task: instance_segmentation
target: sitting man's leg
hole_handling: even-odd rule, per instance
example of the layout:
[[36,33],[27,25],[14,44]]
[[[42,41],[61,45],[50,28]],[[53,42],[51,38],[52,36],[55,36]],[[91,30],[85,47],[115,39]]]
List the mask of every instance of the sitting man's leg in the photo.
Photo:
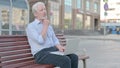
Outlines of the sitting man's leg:
[[78,56],[75,54],[68,54],[70,55],[66,55],[71,59],[71,68],[78,68]]
[[63,55],[65,56],[53,54],[50,54],[45,57],[43,58],[45,59],[40,60],[40,63],[38,59],[37,63],[42,64],[52,64],[61,68],[71,68],[71,59],[67,56]]

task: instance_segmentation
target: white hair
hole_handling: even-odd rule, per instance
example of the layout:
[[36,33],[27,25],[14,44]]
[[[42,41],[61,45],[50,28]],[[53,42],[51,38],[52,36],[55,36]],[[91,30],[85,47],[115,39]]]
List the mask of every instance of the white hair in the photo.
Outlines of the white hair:
[[34,14],[37,10],[39,5],[46,5],[42,2],[39,2],[35,3],[32,7],[32,13]]

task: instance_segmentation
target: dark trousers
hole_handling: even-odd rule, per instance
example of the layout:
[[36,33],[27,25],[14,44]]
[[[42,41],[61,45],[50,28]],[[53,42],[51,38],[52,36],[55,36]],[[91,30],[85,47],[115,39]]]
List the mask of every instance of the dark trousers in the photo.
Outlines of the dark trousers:
[[78,56],[74,54],[62,55],[51,54],[50,52],[54,51],[58,51],[59,50],[55,47],[49,47],[51,48],[47,48],[40,51],[34,55],[34,56],[36,63],[41,64],[51,64],[55,66],[57,66],[61,68],[78,68]]

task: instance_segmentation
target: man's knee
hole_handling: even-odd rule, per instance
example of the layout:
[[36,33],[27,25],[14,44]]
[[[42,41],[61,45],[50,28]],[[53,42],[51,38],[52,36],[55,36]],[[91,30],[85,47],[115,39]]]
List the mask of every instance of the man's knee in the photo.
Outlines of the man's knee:
[[57,62],[59,63],[55,66],[59,65],[57,66],[60,66],[62,68],[66,67],[69,68],[70,68],[71,64],[71,59],[69,57],[65,56],[62,56],[57,59],[61,60]]
[[72,60],[75,59],[73,60],[78,60],[78,56],[75,54],[70,54],[69,56]]
[[62,59],[62,61],[67,63],[71,63],[71,59],[69,57],[65,56],[63,56]]

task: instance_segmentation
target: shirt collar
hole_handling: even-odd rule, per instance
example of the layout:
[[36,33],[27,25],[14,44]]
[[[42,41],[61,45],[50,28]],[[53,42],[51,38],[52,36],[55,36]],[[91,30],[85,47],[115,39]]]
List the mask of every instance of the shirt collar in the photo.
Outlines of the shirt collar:
[[37,23],[35,24],[41,24],[41,21],[37,19],[36,19],[33,21]]

